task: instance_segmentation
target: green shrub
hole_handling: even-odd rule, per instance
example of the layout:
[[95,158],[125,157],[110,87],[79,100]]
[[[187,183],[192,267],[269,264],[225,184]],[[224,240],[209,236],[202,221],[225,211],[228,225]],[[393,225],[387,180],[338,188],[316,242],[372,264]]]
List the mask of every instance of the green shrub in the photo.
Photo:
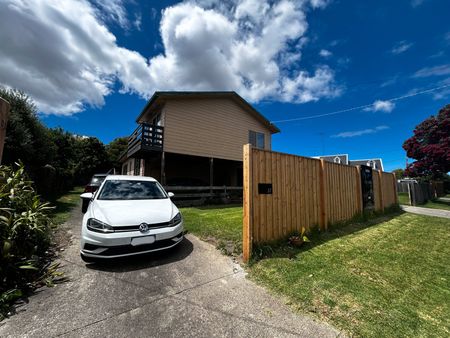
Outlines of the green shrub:
[[44,264],[44,256],[50,244],[51,221],[48,214],[51,208],[48,203],[42,203],[26,175],[22,164],[17,164],[17,168],[6,166],[0,166],[0,288],[0,320],[5,312],[9,305],[32,288],[32,281],[38,278]]

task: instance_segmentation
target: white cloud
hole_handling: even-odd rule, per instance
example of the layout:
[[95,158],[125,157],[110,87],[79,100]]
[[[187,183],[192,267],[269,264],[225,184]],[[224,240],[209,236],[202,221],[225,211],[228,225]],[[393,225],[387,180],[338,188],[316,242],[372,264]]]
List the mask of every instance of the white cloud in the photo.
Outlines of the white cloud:
[[442,90],[438,92],[437,92],[433,95],[433,99],[436,100],[448,99],[447,100],[450,98],[450,89],[448,88]]
[[380,85],[381,88],[389,86],[396,84],[399,78],[399,75],[394,75],[396,76],[393,76],[389,78]]
[[137,53],[117,46],[116,39],[97,16],[97,10],[86,1],[37,0],[29,2],[11,0],[0,2],[0,40],[2,44],[0,51],[0,84],[21,89],[33,97],[42,112],[68,115],[83,110],[85,104],[101,107],[104,103],[104,97],[111,93],[113,84],[117,79],[122,85],[122,90],[135,92],[146,98],[155,86],[147,62],[144,57]]
[[424,0],[411,0],[411,6],[414,8],[416,8],[423,4],[426,1]]
[[342,132],[335,135],[332,135],[332,137],[339,138],[348,138],[360,136],[368,134],[373,134],[390,128],[389,127],[384,125],[383,125],[373,128],[363,129],[364,130],[350,131]]
[[114,22],[124,29],[128,29],[130,24],[127,15],[124,5],[125,0],[89,0],[98,10],[97,15],[102,18],[106,22]]
[[319,55],[325,58],[327,58],[331,56],[332,56],[332,52],[328,51],[330,50],[323,49],[321,51],[320,49]]
[[391,53],[397,55],[405,52],[410,49],[413,45],[413,43],[410,43],[404,40],[396,43],[391,50]]
[[428,77],[435,76],[445,76],[450,74],[450,64],[445,64],[443,65],[436,66],[430,67],[426,67],[419,70],[413,75],[413,77],[418,78]]
[[[267,99],[302,103],[339,95],[340,89],[334,84],[334,71],[326,66],[319,66],[309,71],[300,68],[301,50],[306,40],[305,33],[309,27],[305,16],[309,9],[325,7],[327,0],[284,0],[274,1],[237,0],[230,2],[208,0],[180,3],[163,10],[160,26],[163,48],[163,53],[147,59],[137,52],[119,46],[115,37],[104,23],[113,22],[127,29],[130,25],[122,0],[107,1],[99,0],[89,2],[85,0],[38,0],[27,2],[16,0],[0,1],[0,40],[2,44],[0,51],[0,84],[21,89],[30,94],[42,112],[67,115],[81,111],[88,105],[101,107],[104,103],[104,97],[110,94],[117,83],[121,85],[120,92],[133,92],[146,99],[156,90],[236,90],[251,102]],[[139,27],[139,19],[132,24]]]
[[388,113],[392,111],[395,107],[395,105],[393,102],[380,100],[376,100],[370,107],[363,109],[366,111],[371,111],[375,112],[379,111]]
[[[446,99],[447,101],[450,97],[450,87],[444,87],[446,88],[442,88],[442,89],[432,93],[433,95],[433,99],[436,100],[441,100]],[[445,78],[444,80],[438,82],[437,84],[440,86],[449,86],[450,84],[450,76],[449,78]]]
[[308,73],[301,72],[294,78],[284,78],[282,81],[282,88],[281,97],[283,101],[292,102],[304,103],[318,100],[322,97],[335,97],[341,94],[341,90],[338,88],[330,87],[328,84],[332,82],[333,76],[333,72],[327,67],[319,68],[312,77]]
[[135,13],[135,19],[133,23],[135,27],[137,30],[141,30],[142,20],[142,15],[141,13],[137,13],[136,15]]
[[438,51],[440,52],[436,52],[436,53],[429,56],[429,58],[433,59],[435,58],[439,58],[445,55],[445,52],[443,51]]

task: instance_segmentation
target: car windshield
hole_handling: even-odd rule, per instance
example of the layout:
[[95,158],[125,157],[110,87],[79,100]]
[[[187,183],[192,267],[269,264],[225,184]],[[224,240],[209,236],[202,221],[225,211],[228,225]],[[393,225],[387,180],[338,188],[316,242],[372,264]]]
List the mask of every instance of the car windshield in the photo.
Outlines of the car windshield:
[[135,200],[158,199],[164,199],[168,197],[162,188],[157,182],[149,181],[123,180],[107,180],[104,184],[99,194],[98,199],[101,200]]

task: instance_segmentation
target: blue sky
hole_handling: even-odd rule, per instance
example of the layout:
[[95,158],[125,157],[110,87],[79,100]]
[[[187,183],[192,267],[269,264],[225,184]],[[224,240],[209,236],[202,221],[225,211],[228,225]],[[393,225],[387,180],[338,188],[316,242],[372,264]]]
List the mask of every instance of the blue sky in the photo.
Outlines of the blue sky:
[[[367,1],[286,0],[278,1],[237,0],[224,2],[208,0],[178,2],[172,1],[75,1],[35,1],[28,4],[7,0],[0,4],[0,41],[4,47],[0,51],[0,84],[25,90],[36,100],[42,121],[50,127],[58,126],[77,134],[97,137],[105,142],[131,133],[135,127],[135,119],[154,90],[235,90],[248,100],[271,121],[292,120],[276,123],[282,132],[273,137],[273,150],[308,156],[324,154],[348,153],[351,159],[382,157],[386,171],[405,166],[405,154],[400,145],[411,135],[414,126],[449,102],[450,87],[394,101],[387,100],[450,84],[450,28],[448,21],[450,2],[445,0]],[[325,114],[360,106],[368,107],[323,117],[303,119],[311,116]]]

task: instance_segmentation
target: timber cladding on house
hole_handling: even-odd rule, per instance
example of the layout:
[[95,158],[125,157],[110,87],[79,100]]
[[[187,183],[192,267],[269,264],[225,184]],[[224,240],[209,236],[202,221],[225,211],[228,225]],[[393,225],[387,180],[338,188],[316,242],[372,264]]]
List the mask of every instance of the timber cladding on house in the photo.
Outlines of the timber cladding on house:
[[164,127],[164,151],[174,153],[242,161],[242,146],[249,142],[249,130],[264,134],[264,149],[271,149],[271,134],[280,131],[268,122],[247,103],[234,92],[204,92],[194,93],[163,92],[154,94],[158,96],[152,104],[148,105],[139,117],[137,122],[153,122],[155,115],[160,115],[160,125]]
[[235,92],[155,92],[137,118],[138,126],[129,139],[128,151],[123,158],[122,173],[156,177],[163,185],[178,186],[223,186],[242,187],[242,146],[250,142],[259,149],[271,150],[271,135],[280,130]]

